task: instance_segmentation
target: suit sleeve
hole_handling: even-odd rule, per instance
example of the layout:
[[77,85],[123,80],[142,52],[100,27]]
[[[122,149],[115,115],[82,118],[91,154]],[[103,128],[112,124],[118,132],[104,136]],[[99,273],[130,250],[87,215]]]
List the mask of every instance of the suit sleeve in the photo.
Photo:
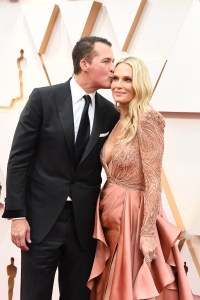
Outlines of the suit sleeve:
[[27,177],[30,166],[35,152],[37,148],[37,143],[40,132],[40,128],[42,121],[42,109],[39,91],[38,89],[34,89],[30,96],[30,97],[20,116],[19,121],[17,125],[12,144],[7,168],[6,193],[5,205],[5,209],[4,213],[2,217],[9,218],[26,217],[26,196],[25,198],[27,183]]
[[155,229],[156,223],[156,219],[160,209],[161,201],[161,180],[162,162],[164,146],[164,129],[165,123],[163,118],[160,113],[153,110],[151,110],[144,113],[140,121],[138,130],[140,153],[141,153],[142,165],[145,182],[144,201],[144,217],[141,232],[141,236],[153,236]]

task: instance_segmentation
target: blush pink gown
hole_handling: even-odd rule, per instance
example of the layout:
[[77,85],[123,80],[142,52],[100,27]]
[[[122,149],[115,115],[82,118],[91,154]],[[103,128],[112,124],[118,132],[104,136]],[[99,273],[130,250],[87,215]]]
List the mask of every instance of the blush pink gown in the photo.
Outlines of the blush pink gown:
[[[99,196],[96,213],[94,236],[97,240],[97,250],[92,270],[87,284],[91,290],[91,300],[140,300],[145,299],[156,300],[189,300],[193,298],[186,276],[180,254],[176,244],[180,231],[176,226],[168,222],[161,205],[161,173],[164,142],[163,141],[165,122],[161,115],[156,111],[152,109],[143,113],[139,122],[137,133],[132,142],[126,146],[122,145],[115,146],[109,163],[104,153],[109,139],[105,144],[101,154],[102,163],[107,175],[107,180]],[[148,266],[140,249],[140,235],[154,236],[157,244],[157,258]]]

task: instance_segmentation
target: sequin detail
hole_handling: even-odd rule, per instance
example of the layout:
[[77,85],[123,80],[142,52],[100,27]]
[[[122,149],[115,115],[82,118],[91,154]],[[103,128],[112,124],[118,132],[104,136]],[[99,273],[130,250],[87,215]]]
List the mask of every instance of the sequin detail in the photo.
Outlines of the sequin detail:
[[164,132],[165,122],[161,114],[152,109],[143,113],[138,125],[138,131],[132,142],[127,145],[115,145],[110,162],[108,163],[105,156],[105,148],[107,143],[105,143],[101,153],[101,161],[107,175],[108,181],[128,189],[132,189],[140,191],[144,193],[144,217],[141,231],[141,235],[146,236],[152,236],[155,230],[156,218],[160,210],[161,202],[161,176],[162,162],[164,147]]

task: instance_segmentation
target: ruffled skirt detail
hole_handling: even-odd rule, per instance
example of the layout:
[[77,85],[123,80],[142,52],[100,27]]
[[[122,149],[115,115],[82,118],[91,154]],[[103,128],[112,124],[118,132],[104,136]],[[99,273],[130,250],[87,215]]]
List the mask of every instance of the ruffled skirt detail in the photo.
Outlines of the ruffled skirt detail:
[[175,243],[181,231],[174,225],[169,223],[163,211],[158,215],[156,225],[155,239],[157,244],[157,258],[153,260],[150,267],[146,263],[139,246],[140,234],[144,211],[144,201],[143,192],[124,188],[115,184],[107,182],[101,192],[98,199],[95,222],[94,237],[97,241],[97,248],[93,266],[87,285],[91,290],[91,300],[142,300],[146,299],[153,300],[192,300],[193,298],[183,266],[183,262],[176,244]]

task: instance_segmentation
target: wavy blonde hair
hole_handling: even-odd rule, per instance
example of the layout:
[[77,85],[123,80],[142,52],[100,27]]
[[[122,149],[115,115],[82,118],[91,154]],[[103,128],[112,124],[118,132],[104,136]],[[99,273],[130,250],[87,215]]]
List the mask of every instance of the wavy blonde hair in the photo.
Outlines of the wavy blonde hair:
[[130,143],[136,134],[138,127],[138,123],[141,115],[149,106],[149,104],[153,91],[148,69],[147,67],[141,59],[134,57],[127,57],[121,59],[117,62],[115,67],[121,63],[127,64],[131,66],[133,74],[133,78],[132,82],[135,93],[134,97],[129,104],[128,112],[124,119],[122,120],[123,136],[120,137],[120,143],[126,144]]

